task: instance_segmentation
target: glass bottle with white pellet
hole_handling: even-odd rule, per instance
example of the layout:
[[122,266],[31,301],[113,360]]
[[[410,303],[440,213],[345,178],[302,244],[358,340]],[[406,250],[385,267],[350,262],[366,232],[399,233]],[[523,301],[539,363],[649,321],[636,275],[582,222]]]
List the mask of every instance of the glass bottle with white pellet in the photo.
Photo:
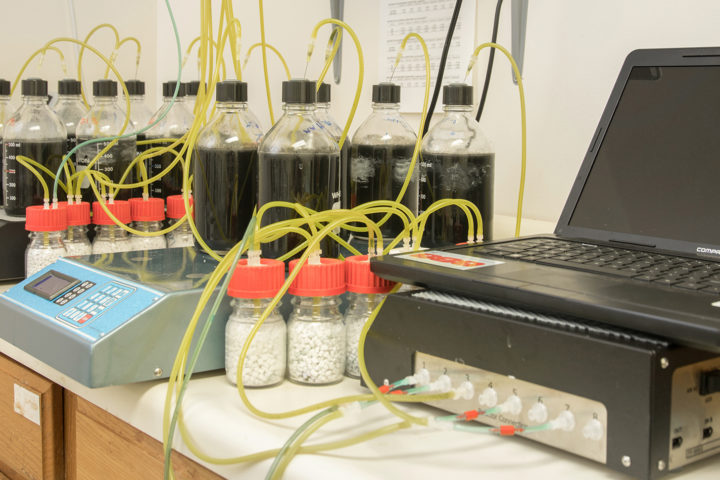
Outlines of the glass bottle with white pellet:
[[348,295],[348,305],[346,309],[344,320],[346,328],[346,360],[345,375],[354,378],[360,378],[361,374],[358,361],[359,340],[363,329],[373,312],[380,304],[396,283],[377,277],[370,269],[370,263],[367,255],[355,256],[346,258],[346,280]]
[[78,202],[74,203],[69,203],[65,204],[67,209],[67,229],[65,235],[64,241],[68,256],[79,256],[90,255],[92,252],[92,246],[88,236],[88,226],[91,220],[90,213],[90,204],[87,202]]
[[[288,378],[292,381],[303,384],[322,385],[335,383],[342,380],[345,369],[345,328],[342,315],[339,310],[340,300],[339,296],[345,292],[345,262],[335,259],[313,257],[307,261],[287,292],[294,296],[292,303],[294,308],[288,321]],[[289,265],[291,273],[297,265],[298,260],[292,260]]]
[[[225,365],[227,379],[233,384],[237,384],[238,374],[238,365],[243,347],[260,318],[284,282],[284,264],[277,260],[257,258],[249,264],[247,259],[240,260],[228,286],[228,293],[233,299],[231,303],[233,310],[226,325],[225,348]],[[257,331],[248,349],[244,360],[242,372],[242,384],[247,387],[263,387],[278,384],[284,379],[286,362],[286,325],[278,309],[279,304],[271,312]]]

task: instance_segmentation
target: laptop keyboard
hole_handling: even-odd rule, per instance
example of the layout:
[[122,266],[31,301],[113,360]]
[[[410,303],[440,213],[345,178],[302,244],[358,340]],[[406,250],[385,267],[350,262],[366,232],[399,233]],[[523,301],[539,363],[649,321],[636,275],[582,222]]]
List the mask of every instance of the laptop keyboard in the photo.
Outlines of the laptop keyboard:
[[556,239],[536,238],[477,247],[476,253],[485,254],[545,265],[556,266],[632,279],[643,282],[649,282],[689,290],[716,295],[720,294],[720,263],[688,258],[600,245],[593,245]]

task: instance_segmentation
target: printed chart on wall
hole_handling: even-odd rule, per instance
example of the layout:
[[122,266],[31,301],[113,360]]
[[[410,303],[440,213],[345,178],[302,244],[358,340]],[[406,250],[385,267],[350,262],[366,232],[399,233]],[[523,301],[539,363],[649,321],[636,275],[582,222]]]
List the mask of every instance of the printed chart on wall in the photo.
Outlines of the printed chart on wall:
[[[384,52],[378,56],[378,70],[381,74],[381,81],[387,81],[390,77],[403,38],[410,32],[415,32],[421,35],[427,44],[431,66],[431,80],[436,78],[443,46],[455,4],[455,0],[382,0],[381,5],[380,52]],[[392,81],[402,86],[401,103],[401,112],[421,112],[425,88],[425,67],[422,49],[416,39],[410,39],[406,45],[402,60],[395,71]],[[462,5],[453,37],[444,73],[443,84],[463,81],[473,47],[476,15],[474,1],[465,1]]]

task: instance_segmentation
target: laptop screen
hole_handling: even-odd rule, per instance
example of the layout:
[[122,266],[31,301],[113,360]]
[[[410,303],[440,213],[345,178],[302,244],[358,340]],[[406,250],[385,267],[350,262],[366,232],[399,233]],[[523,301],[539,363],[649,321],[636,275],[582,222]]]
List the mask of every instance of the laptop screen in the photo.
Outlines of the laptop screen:
[[643,237],[655,237],[699,244],[719,245],[720,238],[720,65],[699,65],[693,66],[633,67],[570,219],[569,226]]

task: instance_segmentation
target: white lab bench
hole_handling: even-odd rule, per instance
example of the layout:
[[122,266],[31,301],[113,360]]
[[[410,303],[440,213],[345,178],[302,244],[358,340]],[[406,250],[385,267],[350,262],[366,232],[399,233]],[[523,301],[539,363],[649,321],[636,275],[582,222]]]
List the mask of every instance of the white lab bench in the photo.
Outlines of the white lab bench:
[[[528,440],[412,427],[348,448],[316,455],[298,455],[289,466],[284,478],[314,480],[342,478],[346,479],[389,478],[516,479],[623,479],[630,478],[595,463]],[[308,416],[278,421],[262,420],[248,412],[241,401],[234,386],[226,381],[223,371],[194,375],[183,404],[184,418],[194,438],[205,453],[217,457],[231,457],[279,447]],[[1,339],[0,352],[125,423],[157,440],[161,439],[163,406],[168,382],[162,380],[129,385],[89,389]],[[308,387],[285,382],[273,388],[248,390],[251,401],[265,411],[278,412],[345,395],[368,393],[357,381],[345,378],[340,384],[323,387]],[[339,419],[326,426],[309,439],[308,444],[335,440],[400,421],[377,404],[360,413]],[[81,427],[70,426],[65,418],[65,442],[70,432],[91,442],[77,443],[70,458],[66,446],[65,467],[69,478],[83,478],[72,462],[89,460],[82,455],[92,455],[107,473],[106,478],[113,478],[113,459],[119,452],[92,450],[92,436]],[[223,477],[249,479],[264,478],[272,460],[251,464],[222,466],[207,464],[197,459],[177,435],[174,445],[175,449]],[[720,455],[666,476],[670,478],[700,480],[716,479],[720,470]],[[523,234],[550,232],[554,227],[551,223],[526,220],[523,226]],[[497,237],[509,236],[514,228],[514,219],[500,216],[496,221]],[[407,407],[417,414],[441,413],[425,406]],[[179,476],[192,477],[192,472],[183,471]],[[67,394],[64,414],[68,415]],[[141,434],[126,432],[125,437]]]

